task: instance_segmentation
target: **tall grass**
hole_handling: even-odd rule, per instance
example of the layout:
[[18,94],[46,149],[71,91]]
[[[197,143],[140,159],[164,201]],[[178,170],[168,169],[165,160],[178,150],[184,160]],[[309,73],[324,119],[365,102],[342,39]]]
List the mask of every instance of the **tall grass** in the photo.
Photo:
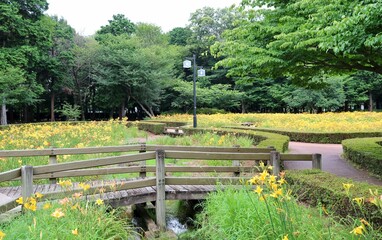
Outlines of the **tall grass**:
[[83,240],[96,239],[102,240],[107,239],[120,240],[127,239],[131,236],[136,234],[131,226],[127,222],[127,218],[123,219],[120,215],[123,214],[122,209],[112,209],[104,204],[100,198],[92,202],[84,200],[81,196],[84,192],[72,196],[71,198],[66,197],[57,201],[49,201],[39,204],[37,202],[40,196],[30,198],[26,200],[18,200],[24,206],[24,213],[15,217],[9,221],[2,222],[0,225],[0,234],[6,235],[2,239],[6,240],[21,239],[35,240],[39,239],[81,239]]

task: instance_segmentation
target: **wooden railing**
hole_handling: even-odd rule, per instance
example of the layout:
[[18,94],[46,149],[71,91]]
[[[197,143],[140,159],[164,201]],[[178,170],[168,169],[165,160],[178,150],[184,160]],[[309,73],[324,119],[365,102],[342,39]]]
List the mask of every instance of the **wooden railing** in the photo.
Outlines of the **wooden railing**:
[[[214,185],[218,182],[222,184],[234,184],[244,179],[240,176],[240,172],[247,172],[252,171],[256,161],[264,161],[273,166],[273,175],[279,175],[282,161],[312,161],[312,167],[321,169],[321,154],[280,154],[272,148],[208,147],[170,146],[148,145],[142,144],[141,145],[102,147],[96,148],[57,149],[33,150],[0,151],[0,157],[17,157],[46,156],[53,160],[58,155],[83,154],[106,153],[139,151],[139,153],[62,163],[51,161],[49,165],[37,166],[22,166],[21,168],[0,173],[0,182],[21,179],[22,195],[25,199],[33,194],[33,179],[53,179],[67,177],[129,173],[139,173],[140,179],[135,179],[126,182],[122,185],[113,187],[105,186],[103,192],[108,192],[155,186],[156,186],[156,213],[157,223],[160,228],[165,229],[165,185]],[[186,159],[209,160],[228,160],[233,162],[233,166],[166,166],[165,159]],[[234,176],[224,177],[181,177],[165,176],[171,172],[193,173],[198,172],[230,173]],[[253,161],[250,167],[240,166],[240,161]],[[58,193],[44,193],[45,198],[56,198]],[[156,159],[155,166],[146,166],[145,161]],[[0,211],[14,207],[14,202],[0,208]],[[88,189],[88,194],[96,193],[98,186]],[[155,177],[146,177],[146,172],[155,172]],[[131,164],[133,163],[140,164],[135,166],[117,166],[121,164]],[[80,190],[75,188],[70,194]],[[105,168],[98,167],[113,166]]]

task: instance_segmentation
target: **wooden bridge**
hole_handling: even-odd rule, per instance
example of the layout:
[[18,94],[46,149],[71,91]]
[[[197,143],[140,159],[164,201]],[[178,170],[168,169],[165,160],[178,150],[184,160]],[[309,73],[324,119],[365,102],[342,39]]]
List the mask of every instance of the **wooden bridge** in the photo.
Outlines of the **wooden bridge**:
[[[0,214],[18,206],[15,200],[21,196],[25,199],[38,191],[44,195],[43,199],[54,199],[61,198],[65,195],[70,196],[74,193],[83,191],[77,182],[69,189],[64,189],[57,183],[57,178],[70,178],[84,176],[96,176],[116,174],[137,174],[138,176],[131,178],[118,178],[111,180],[99,180],[88,182],[91,188],[87,190],[87,199],[101,199],[113,206],[121,206],[149,202],[156,202],[156,218],[157,224],[161,229],[165,229],[165,200],[184,199],[182,200],[204,199],[209,192],[216,191],[216,184],[225,185],[234,185],[251,176],[255,169],[256,162],[264,161],[273,166],[273,174],[278,175],[283,161],[311,161],[313,168],[321,169],[321,154],[280,154],[272,148],[211,147],[165,146],[141,144],[137,145],[101,147],[33,150],[0,151],[0,158],[13,157],[47,156],[50,164],[39,166],[24,166],[20,168],[0,173],[0,183],[10,181],[20,181],[19,186],[7,187],[0,188]],[[91,159],[71,162],[57,163],[57,155],[94,154],[99,153],[118,153],[124,155]],[[224,160],[231,161],[233,165],[225,166],[201,166],[200,163],[204,160]],[[176,166],[176,162],[183,159],[199,162],[190,166]],[[40,179],[50,179],[50,184],[33,185],[33,181]],[[175,177],[172,173],[192,174],[188,177]],[[155,165],[146,165],[147,160],[155,160]],[[171,164],[170,159],[174,159]]]

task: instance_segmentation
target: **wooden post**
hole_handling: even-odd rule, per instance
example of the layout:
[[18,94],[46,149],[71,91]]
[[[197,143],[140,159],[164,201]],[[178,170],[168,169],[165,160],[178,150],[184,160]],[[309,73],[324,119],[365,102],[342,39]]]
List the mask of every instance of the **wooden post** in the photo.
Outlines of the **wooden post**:
[[280,172],[281,161],[280,158],[280,153],[275,151],[271,151],[270,156],[270,161],[272,165],[273,169],[273,175],[278,176]]
[[21,169],[21,178],[22,196],[24,201],[26,201],[26,199],[32,196],[33,192],[33,166],[22,166]]
[[[57,155],[54,154],[54,150],[52,146],[51,152],[52,151],[51,155],[49,155],[49,165],[52,164],[57,164]],[[56,184],[57,182],[57,178],[49,178],[50,183],[52,184]]]
[[166,230],[165,207],[165,151],[163,150],[157,150],[156,153],[156,186],[157,190],[156,195],[156,222],[158,226],[161,231],[165,231]]
[[[146,160],[144,160],[140,162],[141,170],[139,174],[139,177],[142,178],[146,178],[147,174],[146,169]],[[139,153],[143,153],[146,152],[146,143],[141,143],[141,150],[140,148]]]
[[[240,167],[240,161],[238,160],[233,160],[232,165],[234,167]],[[239,177],[240,175],[240,171],[236,171],[238,172],[234,172],[233,175],[235,177]],[[239,148],[240,148],[240,145],[235,145],[232,147]]]
[[322,155],[320,154],[316,154],[318,153],[312,155],[312,169],[318,169],[322,170]]

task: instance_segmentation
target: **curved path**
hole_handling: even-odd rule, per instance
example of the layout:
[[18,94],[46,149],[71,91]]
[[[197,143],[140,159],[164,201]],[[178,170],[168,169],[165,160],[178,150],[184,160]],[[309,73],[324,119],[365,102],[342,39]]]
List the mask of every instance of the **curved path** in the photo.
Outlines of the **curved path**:
[[[382,180],[372,176],[365,171],[354,168],[352,165],[341,157],[343,150],[341,144],[320,144],[312,143],[290,142],[289,145],[289,153],[322,153],[322,170],[339,176],[353,179],[355,181],[359,181],[366,182],[371,184],[382,185]],[[285,169],[311,169],[311,162],[292,162],[285,162]]]

